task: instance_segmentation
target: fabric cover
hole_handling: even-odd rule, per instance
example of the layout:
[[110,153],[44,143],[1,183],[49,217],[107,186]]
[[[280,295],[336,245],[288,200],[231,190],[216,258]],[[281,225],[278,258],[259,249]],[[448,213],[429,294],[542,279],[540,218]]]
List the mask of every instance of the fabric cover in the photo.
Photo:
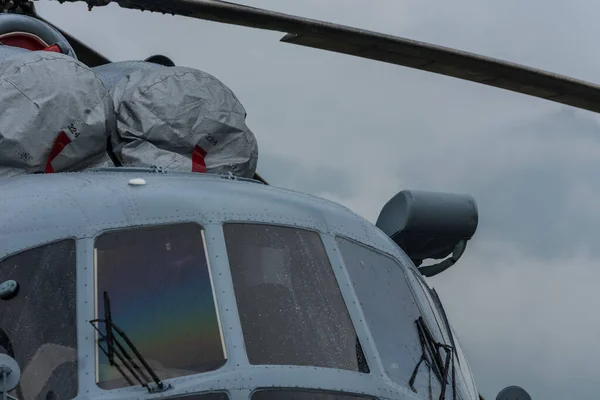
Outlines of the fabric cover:
[[[254,136],[245,123],[246,111],[233,92],[215,77],[199,70],[185,67],[167,67],[154,65],[131,71],[131,62],[123,66],[123,70],[128,72],[111,89],[116,115],[116,133],[112,139],[113,150],[117,159],[125,166],[142,167],[158,166],[168,170],[219,173],[229,173],[243,177],[253,177],[256,169],[258,153],[257,143]],[[106,79],[115,80],[108,68],[98,72]]]
[[18,52],[0,60],[0,103],[2,107],[0,113],[0,177],[29,173],[76,171],[92,167],[114,166],[107,153],[108,138],[115,127],[114,110],[110,95],[99,78],[86,66],[70,56],[52,52],[37,51],[33,52]]
[[19,54],[31,52],[28,50],[17,47],[2,45],[0,45],[0,60]]
[[75,59],[64,54],[18,49],[0,45],[0,102],[2,109],[0,116],[0,177],[28,173],[46,173],[115,166],[107,152],[107,145],[110,137],[114,159],[124,166],[143,167],[161,167],[168,170],[219,173],[230,173],[243,177],[253,177],[256,169],[258,150],[255,138],[245,123],[246,111],[231,90],[213,76],[195,69],[183,67],[167,67],[143,61],[130,61],[113,63],[91,69]]

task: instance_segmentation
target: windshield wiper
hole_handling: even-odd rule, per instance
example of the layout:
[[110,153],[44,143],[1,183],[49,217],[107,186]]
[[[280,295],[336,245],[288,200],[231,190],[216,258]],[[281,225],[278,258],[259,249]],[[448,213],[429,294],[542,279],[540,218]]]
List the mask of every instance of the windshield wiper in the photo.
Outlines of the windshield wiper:
[[[448,333],[451,343],[451,344],[456,354],[456,345],[453,333],[448,319],[444,308],[438,295],[436,290],[433,288],[431,291],[432,296],[441,314],[444,321],[444,324]],[[456,357],[458,362],[460,367],[460,358]]]
[[[439,400],[444,400],[445,398],[450,368],[452,368],[452,389],[453,399],[456,399],[456,392],[454,356],[454,347],[446,344],[440,343],[436,341],[426,325],[422,317],[419,317],[416,321],[417,328],[422,349],[422,354],[420,359],[414,369],[409,381],[409,386],[415,393],[417,391],[414,385],[419,368],[423,361],[428,366],[430,370],[433,369],[435,374],[441,382],[441,391]],[[446,354],[443,361],[440,349],[444,349]],[[427,355],[431,356],[428,359]]]
[[[99,345],[100,348],[107,357],[111,366],[114,366],[130,385],[134,385],[132,381],[119,364],[115,363],[115,356],[132,376],[144,387],[151,393],[163,392],[171,388],[171,385],[163,383],[146,361],[126,334],[112,320],[110,305],[110,299],[108,294],[105,290],[103,294],[104,306],[104,319],[99,319],[91,320],[90,323],[98,333],[100,335],[100,339],[106,343],[106,349]],[[117,339],[117,335],[121,337],[150,376],[150,379],[135,361],[124,347]],[[94,323],[104,323],[106,332],[104,335]],[[149,384],[152,379],[154,385]]]

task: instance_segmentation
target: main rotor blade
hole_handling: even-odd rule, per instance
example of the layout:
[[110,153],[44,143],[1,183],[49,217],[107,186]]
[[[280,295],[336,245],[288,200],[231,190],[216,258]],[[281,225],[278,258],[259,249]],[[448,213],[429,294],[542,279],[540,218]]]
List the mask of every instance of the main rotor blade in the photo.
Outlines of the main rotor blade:
[[[287,33],[281,40],[286,43],[301,45],[399,65],[431,72],[500,88],[600,113],[600,86],[587,82],[500,60],[398,37],[340,25],[217,0],[115,0],[121,7],[134,9],[155,11],[243,26]],[[111,0],[91,0],[87,3],[102,5],[107,4]]]
[[391,44],[382,45],[378,38],[372,37],[370,45],[362,45],[306,35],[288,34],[281,40],[284,42],[357,56],[422,70],[495,87],[532,96],[595,112],[600,112],[600,86],[595,84],[525,66],[461,51],[398,38]]

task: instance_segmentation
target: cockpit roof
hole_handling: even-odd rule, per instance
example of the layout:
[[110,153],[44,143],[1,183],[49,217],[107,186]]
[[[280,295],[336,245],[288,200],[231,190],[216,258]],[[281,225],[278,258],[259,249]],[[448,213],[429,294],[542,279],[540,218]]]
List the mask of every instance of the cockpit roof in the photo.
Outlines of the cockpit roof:
[[167,172],[145,169],[115,168],[83,172],[28,175],[0,179],[0,207],[8,212],[0,213],[0,239],[3,245],[0,249],[0,258],[15,251],[57,238],[74,237],[94,237],[101,231],[132,226],[152,225],[188,221],[194,221],[204,225],[221,223],[225,221],[243,221],[262,222],[301,227],[346,236],[399,257],[408,259],[386,235],[365,219],[343,206],[315,196],[266,185],[256,181],[220,175],[191,173]]

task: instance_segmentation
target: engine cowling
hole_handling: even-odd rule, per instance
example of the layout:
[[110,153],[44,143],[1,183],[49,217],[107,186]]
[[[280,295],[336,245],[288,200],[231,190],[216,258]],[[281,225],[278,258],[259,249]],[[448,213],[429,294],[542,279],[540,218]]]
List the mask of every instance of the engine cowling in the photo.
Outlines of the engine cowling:
[[475,201],[471,196],[455,194],[405,190],[400,192],[387,202],[381,211],[377,221],[376,226],[389,236],[411,259],[417,267],[426,259],[442,259],[452,254],[452,257],[439,264],[421,268],[421,272],[427,276],[436,275],[454,264],[463,253],[467,242],[475,234],[478,223],[478,209]]

